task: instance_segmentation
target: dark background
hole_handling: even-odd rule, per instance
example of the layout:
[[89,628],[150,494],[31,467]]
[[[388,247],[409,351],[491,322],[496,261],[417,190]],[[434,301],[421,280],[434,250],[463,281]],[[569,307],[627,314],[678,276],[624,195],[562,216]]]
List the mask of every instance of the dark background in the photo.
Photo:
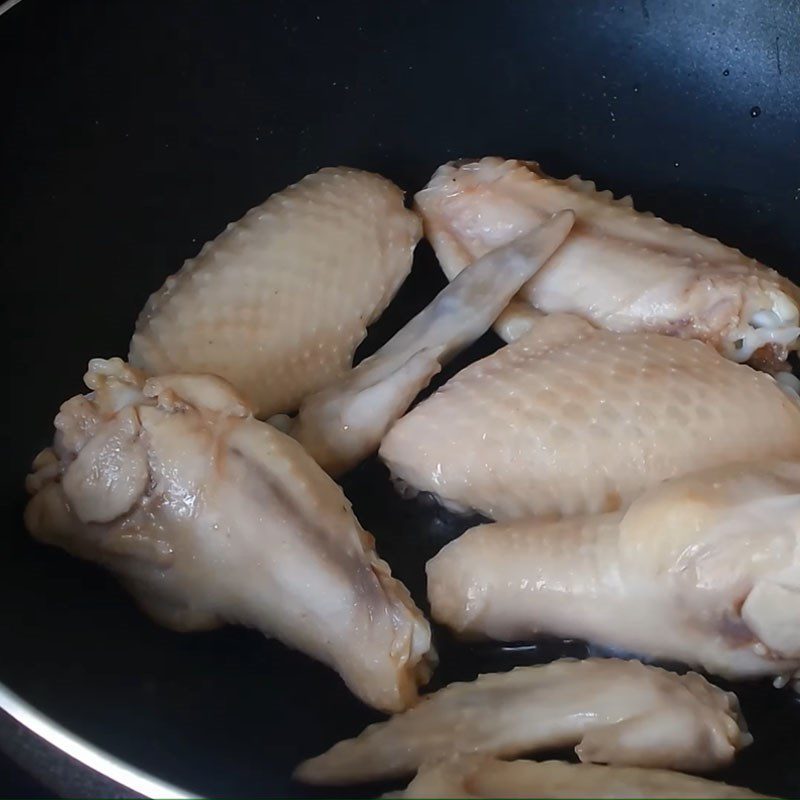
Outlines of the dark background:
[[5,755],[0,752],[0,796],[8,798],[17,798],[28,800],[50,797],[52,793]]
[[[501,2],[246,2],[242,0],[133,0],[53,2],[25,0],[0,18],[0,266],[4,278],[5,374],[2,476],[4,523],[0,544],[0,680],[77,733],[146,770],[198,792],[235,796],[301,793],[287,778],[294,764],[378,717],[353,699],[327,669],[252,632],[235,629],[184,637],[161,630],[140,615],[108,575],[30,542],[22,530],[23,476],[34,453],[48,441],[57,404],[81,388],[80,378],[90,356],[124,355],[135,317],[149,293],[229,222],[272,192],[324,165],[345,164],[381,171],[411,192],[421,187],[440,163],[450,158],[491,154],[537,159],[557,176],[578,172],[619,193],[633,193],[638,205],[736,245],[798,279],[800,190],[800,4],[794,0]],[[370,462],[347,479],[346,488],[362,521],[378,538],[380,550],[422,602],[424,560],[465,524],[431,508],[398,500],[380,466]],[[758,683],[740,690],[756,741],[727,776],[763,791],[800,795],[797,704],[792,695]],[[513,652],[458,647],[438,633],[444,660],[436,684],[561,653],[585,653],[584,645],[552,643]],[[384,337],[443,284],[428,247],[421,246],[414,272],[367,347]],[[471,355],[495,346],[489,335]]]

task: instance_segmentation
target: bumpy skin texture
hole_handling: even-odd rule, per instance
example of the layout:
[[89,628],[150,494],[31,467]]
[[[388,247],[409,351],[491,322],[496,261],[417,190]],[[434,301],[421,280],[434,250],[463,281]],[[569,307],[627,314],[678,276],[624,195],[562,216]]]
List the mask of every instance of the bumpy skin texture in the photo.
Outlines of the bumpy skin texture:
[[418,217],[404,207],[402,191],[383,176],[341,167],[324,169],[274,195],[224,231],[150,297],[138,320],[130,348],[129,363],[153,375],[179,372],[216,374],[228,380],[253,403],[259,416],[294,411],[304,397],[331,384],[350,369],[354,351],[365,335],[366,327],[381,314],[410,270],[414,248],[422,233]]
[[572,212],[563,210],[529,233],[479,259],[450,283],[421,311],[376,352],[331,386],[306,398],[294,420],[272,420],[286,429],[329,474],[340,474],[375,452],[388,429],[408,408],[414,398],[446,362],[485,333],[523,283],[547,261],[568,235],[574,221]]
[[35,538],[104,565],[117,574],[147,612],[163,625],[182,631],[209,628],[228,622],[248,625],[301,650],[336,669],[354,693],[368,703],[387,711],[398,711],[416,701],[418,684],[428,680],[432,661],[429,626],[405,589],[375,552],[373,539],[358,523],[344,494],[292,438],[253,418],[250,408],[228,383],[217,377],[179,374],[148,379],[119,360],[93,360],[85,380],[93,393],[67,400],[56,417],[54,445],[38,455],[27,484],[32,496],[25,513],[26,527]]
[[721,467],[669,481],[646,492],[626,511],[550,522],[527,520],[478,526],[443,548],[427,565],[428,591],[433,617],[463,635],[517,641],[542,633],[587,639],[612,648],[653,658],[684,662],[733,679],[776,675],[780,684],[800,669],[800,462],[767,462]]
[[[546,216],[562,208],[572,208],[577,222],[567,242],[521,292],[519,296],[541,312],[573,312],[610,331],[651,331],[707,341],[733,360],[775,369],[782,365],[800,333],[798,310],[799,291],[791,282],[737,250],[712,239],[649,214],[635,211],[630,198],[618,199],[575,176],[565,180],[549,179],[534,163],[490,157],[481,160],[442,165],[416,199],[416,206],[423,216],[426,236],[433,244],[443,269],[450,280],[472,261],[535,226]],[[500,319],[497,330],[508,340],[526,316],[523,306],[517,306]]]
[[408,775],[427,761],[435,761],[463,753],[479,753],[506,757],[575,745],[581,761],[695,770],[714,769],[730,762],[738,749],[751,743],[735,695],[718,689],[695,672],[682,676],[637,662],[613,659],[563,660],[545,665],[522,667],[503,673],[481,675],[474,682],[453,684],[424,698],[415,707],[384,722],[369,726],[359,737],[338,743],[329,751],[300,765],[295,775],[303,781],[325,784],[343,784]]
[[434,493],[448,503],[477,510],[494,519],[510,519],[530,515],[565,516],[620,509],[656,482],[702,468],[766,457],[787,458],[800,456],[800,408],[770,376],[726,360],[705,344],[656,334],[617,334],[593,328],[589,323],[570,315],[553,315],[537,320],[530,333],[464,370],[403,418],[388,433],[379,452],[394,474],[415,489]]
[[404,791],[385,795],[395,798],[665,798],[765,798],[747,789],[676,772],[630,767],[614,767],[553,761],[537,762],[523,760],[507,762],[484,756],[464,756],[424,766]]

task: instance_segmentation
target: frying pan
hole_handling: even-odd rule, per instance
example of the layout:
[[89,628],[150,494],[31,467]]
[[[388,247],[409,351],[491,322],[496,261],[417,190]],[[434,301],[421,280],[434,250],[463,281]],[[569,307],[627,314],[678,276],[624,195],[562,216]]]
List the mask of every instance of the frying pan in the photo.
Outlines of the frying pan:
[[[47,736],[49,720],[124,763],[193,794],[236,796],[300,796],[310,791],[289,780],[295,764],[379,717],[356,700],[330,670],[252,631],[234,628],[182,636],[151,624],[106,572],[30,541],[22,528],[23,478],[32,457],[49,440],[58,404],[78,390],[89,357],[125,354],[134,319],[149,293],[224,226],[271,193],[324,165],[347,164],[381,172],[411,192],[421,187],[439,164],[451,158],[491,154],[537,159],[556,176],[577,172],[669,219],[719,237],[800,281],[800,4],[795,0],[574,0],[570,2],[487,2],[406,0],[402,3],[212,0],[117,0],[113,2],[22,0],[0,17],[0,71],[2,82],[0,255],[4,285],[6,402],[2,483],[5,498],[0,560],[0,681],[24,702],[15,715]],[[431,505],[399,499],[380,464],[372,459],[342,480],[361,522],[377,536],[379,551],[424,605],[424,561],[470,523]],[[800,797],[800,709],[793,695],[762,682],[736,686],[756,741],[722,777],[768,793]],[[512,647],[458,645],[439,630],[435,632],[443,661],[432,686],[519,664],[588,653],[585,643],[541,640]],[[358,355],[374,349],[444,284],[429,246],[421,244],[411,276]],[[120,796],[165,792],[169,787],[130,779],[114,771]],[[489,334],[442,377],[495,348],[499,341]],[[51,787],[74,793],[97,791],[52,778]],[[118,761],[88,759],[100,773]],[[6,750],[14,738],[4,724],[0,729]]]

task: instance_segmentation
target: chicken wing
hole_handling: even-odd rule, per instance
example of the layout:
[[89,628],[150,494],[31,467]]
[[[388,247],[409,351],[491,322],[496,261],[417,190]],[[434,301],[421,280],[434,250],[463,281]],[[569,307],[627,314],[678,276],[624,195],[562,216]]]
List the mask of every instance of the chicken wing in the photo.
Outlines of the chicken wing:
[[[706,341],[732,360],[777,369],[800,336],[799,291],[791,282],[730,246],[649,214],[635,211],[629,197],[617,201],[609,191],[598,192],[593,183],[574,176],[564,181],[546,177],[536,163],[488,157],[483,159],[442,165],[415,200],[423,217],[426,236],[432,243],[445,273],[450,279],[475,259],[537,225],[546,216],[562,208],[574,209],[577,219],[573,233],[544,269],[530,280],[520,296],[537,309],[548,313],[565,312],[578,314],[598,326],[615,332],[650,331]],[[499,332],[508,339],[525,327],[526,310],[519,304],[500,319]]]
[[380,710],[402,710],[416,699],[418,684],[428,681],[433,657],[429,626],[405,589],[375,552],[373,538],[360,527],[342,491],[291,438],[254,418],[244,400],[224,381],[216,377],[180,374],[148,379],[118,359],[92,361],[85,381],[93,393],[68,399],[57,416],[54,444],[39,455],[27,483],[32,496],[25,513],[26,526],[35,538],[104,565],[117,574],[147,612],[164,625],[179,630],[210,628],[228,622],[249,625],[336,668],[353,692]]
[[712,769],[730,762],[737,750],[751,743],[735,695],[714,687],[695,672],[682,676],[636,662],[613,659],[563,660],[544,665],[517,668],[505,673],[481,675],[472,683],[456,683],[425,697],[415,707],[386,721],[369,726],[356,738],[340,742],[325,753],[300,764],[295,776],[306,782],[330,785],[369,781],[410,774],[428,760],[437,760],[461,753],[480,753],[510,757],[539,750],[575,745],[581,761],[699,770]]
[[402,191],[382,176],[342,167],[324,169],[276,194],[232,224],[152,295],[140,315],[130,347],[130,363],[155,376],[175,372],[216,374],[228,380],[254,405],[259,416],[295,411],[304,397],[334,382],[350,370],[354,351],[365,335],[367,326],[381,314],[410,270],[414,248],[422,233],[418,216],[404,207]]
[[662,798],[765,798],[744,788],[667,770],[630,767],[612,767],[589,764],[574,764],[556,761],[535,762],[522,760],[502,761],[487,756],[464,756],[424,766],[404,791],[384,795],[393,798]]
[[394,425],[384,440],[379,452],[396,477],[415,489],[433,493],[453,508],[473,508],[496,520],[535,515],[563,516],[612,510],[627,506],[642,490],[665,479],[706,467],[767,457],[791,458],[800,456],[800,405],[770,376],[730,362],[703,343],[654,334],[620,334],[596,329],[573,315],[553,315],[537,320],[529,334],[465,369]]
[[331,474],[344,472],[375,451],[389,427],[403,414],[419,392],[447,361],[486,332],[524,282],[546,263],[567,236],[574,222],[573,212],[568,210],[559,212],[525,235],[477,260],[438,294],[436,298],[372,356],[364,361],[339,381],[304,400],[296,417],[272,420],[298,440],[323,468]]
[[713,469],[667,482],[643,494],[624,512],[573,518],[551,523],[526,520],[475,527],[443,548],[427,565],[429,595],[433,617],[462,634],[515,641],[540,633],[581,638],[643,656],[680,661],[734,679],[771,675],[782,681],[800,670],[800,462],[766,462]]

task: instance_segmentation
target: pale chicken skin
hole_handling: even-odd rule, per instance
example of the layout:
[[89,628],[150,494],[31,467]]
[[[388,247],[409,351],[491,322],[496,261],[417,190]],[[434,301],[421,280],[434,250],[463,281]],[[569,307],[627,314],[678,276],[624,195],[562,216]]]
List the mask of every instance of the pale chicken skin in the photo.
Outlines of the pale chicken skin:
[[517,668],[505,673],[483,674],[471,683],[456,683],[423,698],[418,705],[387,721],[369,726],[356,738],[340,742],[325,753],[301,764],[294,775],[305,782],[332,785],[399,777],[412,773],[427,761],[443,759],[461,753],[479,753],[509,757],[573,745],[581,761],[696,770],[714,769],[730,762],[737,751],[751,742],[735,696],[716,687],[694,672],[683,676],[636,662],[614,659],[562,660],[548,664]]
[[472,508],[493,519],[504,520],[528,516],[559,517],[622,509],[650,485],[697,469],[767,457],[800,458],[800,405],[771,376],[730,362],[704,343],[649,333],[621,334],[597,329],[573,315],[554,315],[540,318],[524,337],[469,366],[395,424],[384,439],[379,453],[396,477],[415,490],[433,493],[453,509]]
[[427,681],[434,661],[428,624],[402,585],[375,552],[373,538],[361,528],[341,490],[291,438],[253,417],[251,407],[224,381],[218,377],[179,374],[148,379],[119,359],[94,359],[85,378],[92,394],[76,396],[64,403],[55,420],[55,443],[37,457],[27,485],[32,496],[25,512],[25,523],[33,537],[110,568],[126,584],[144,610],[165,626],[184,631],[211,628],[227,622],[251,626],[332,666],[360,699],[380,709],[396,712],[416,701],[418,685]]
[[302,402],[298,415],[292,419],[280,415],[271,420],[299,441],[330,475],[342,473],[376,451],[387,430],[407,409],[416,396],[444,364],[485,333],[513,296],[529,277],[544,265],[566,238],[574,222],[574,215],[568,210],[557,213],[530,232],[477,260],[436,296],[434,300],[374,354],[329,387],[309,396]]
[[410,271],[414,248],[422,233],[418,216],[404,207],[403,191],[385,178],[368,172],[340,167],[323,169],[276,194],[224,230],[150,297],[137,321],[130,347],[129,363],[153,375],[178,372],[215,374],[228,380],[254,405],[258,416],[295,411],[304,397],[329,385],[349,371],[355,349],[364,338],[367,326],[382,313]]
[[[562,208],[574,209],[577,220],[572,234],[547,265],[528,282],[518,297],[531,307],[547,313],[567,312],[580,315],[599,327],[618,332],[649,331],[706,341],[730,359],[774,369],[781,368],[800,335],[797,287],[778,273],[718,241],[633,208],[630,198],[618,199],[575,176],[563,181],[545,176],[536,163],[491,157],[442,165],[415,200],[424,221],[425,235],[432,243],[444,271],[450,280],[475,259],[538,225],[544,217]],[[517,302],[499,321],[498,332],[509,341],[530,324],[530,311]]]
[[800,462],[768,462],[722,467],[669,481],[641,495],[627,511],[548,522],[526,520],[477,526],[446,546],[427,564],[428,590],[433,618],[465,636],[517,641],[541,634],[582,638],[611,648],[653,658],[681,661],[734,680],[775,675],[778,685],[796,676],[800,667]]
[[766,798],[745,788],[667,770],[626,767],[614,767],[553,761],[537,762],[524,760],[504,761],[474,754],[425,765],[405,790],[384,795],[393,798],[664,798]]

